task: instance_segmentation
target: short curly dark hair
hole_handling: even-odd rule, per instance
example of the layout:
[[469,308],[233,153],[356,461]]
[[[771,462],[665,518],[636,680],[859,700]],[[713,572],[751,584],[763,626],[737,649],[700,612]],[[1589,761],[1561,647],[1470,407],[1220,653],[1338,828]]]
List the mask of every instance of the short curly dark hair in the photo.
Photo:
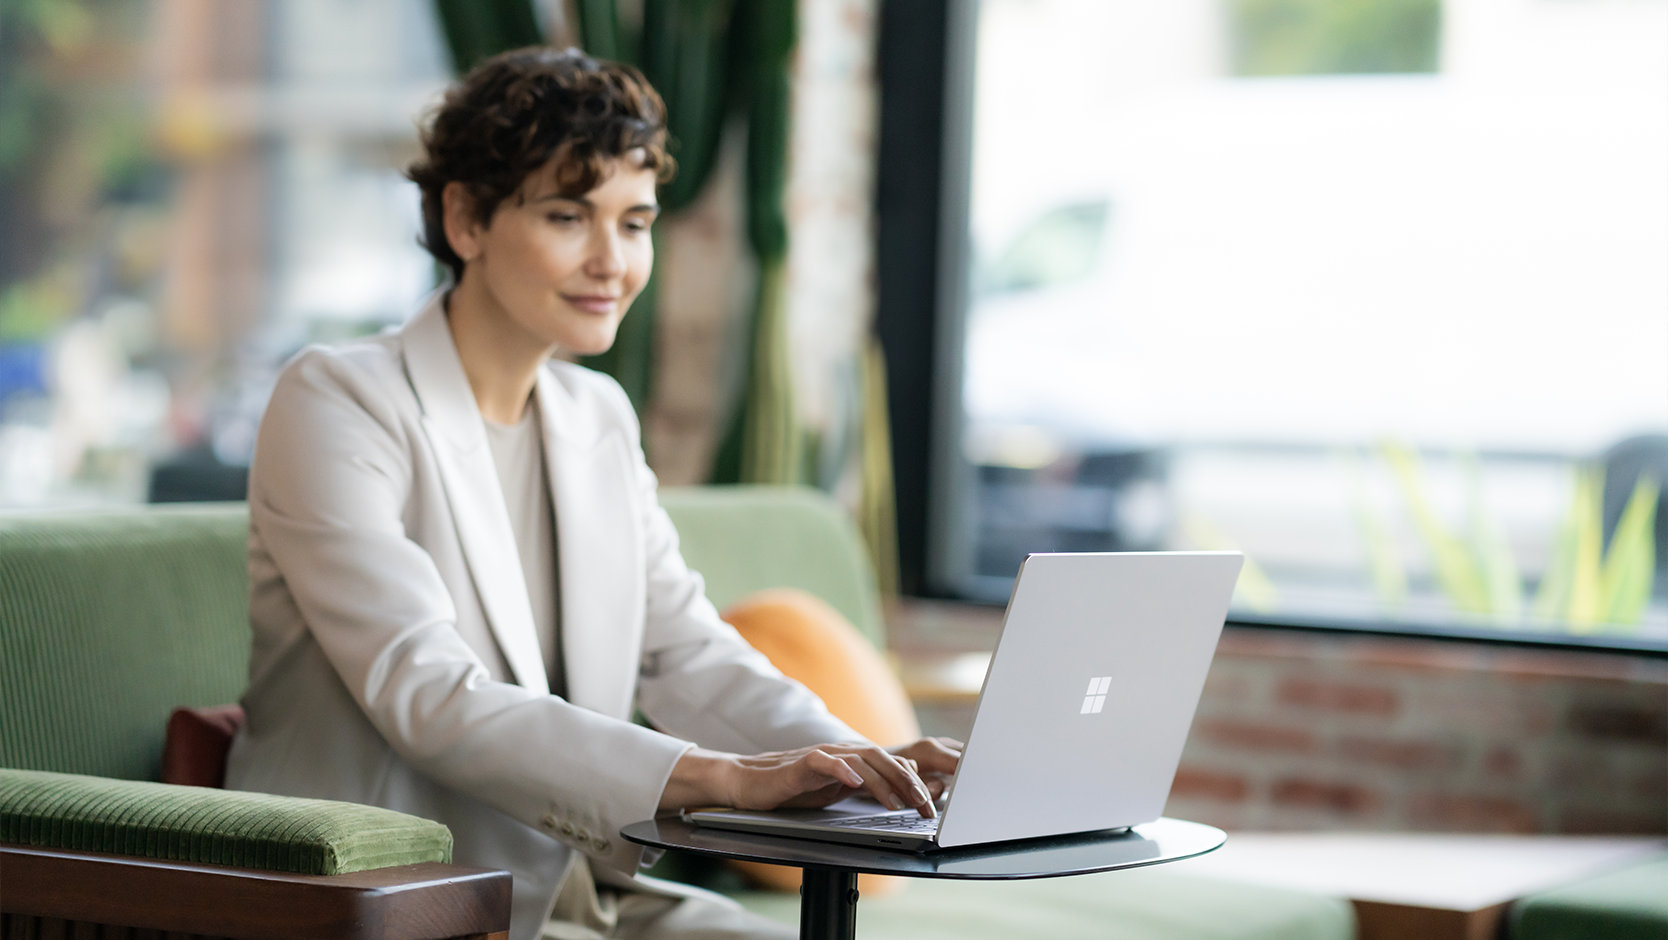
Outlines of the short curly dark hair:
[[535,46],[505,52],[482,62],[450,87],[439,105],[426,116],[420,133],[424,154],[407,168],[406,175],[421,189],[424,232],[419,242],[460,281],[464,264],[445,237],[442,192],[453,181],[465,185],[480,223],[487,224],[503,201],[516,193],[531,174],[555,163],[556,184],[563,195],[578,196],[594,188],[608,172],[607,162],[640,148],[645,155],[643,166],[657,171],[657,181],[665,183],[675,171],[675,161],[667,151],[666,112],[661,97],[633,66],[589,58],[578,50]]

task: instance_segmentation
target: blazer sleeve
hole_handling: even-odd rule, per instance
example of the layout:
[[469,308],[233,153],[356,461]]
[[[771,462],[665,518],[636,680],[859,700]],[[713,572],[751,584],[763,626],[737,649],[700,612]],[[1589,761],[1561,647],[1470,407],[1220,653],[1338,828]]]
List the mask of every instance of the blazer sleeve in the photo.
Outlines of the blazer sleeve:
[[[368,720],[401,758],[425,775],[621,869],[634,869],[641,851],[614,836],[622,824],[652,816],[673,765],[690,745],[683,741],[572,705],[554,696],[495,679],[457,630],[454,601],[431,555],[408,535],[404,517],[423,472],[434,473],[433,462],[417,459],[429,443],[398,368],[361,347],[351,354],[314,350],[301,355],[281,376],[261,428],[251,475],[250,508],[253,537],[279,575],[254,589],[287,593],[297,612],[294,629],[309,632]],[[259,637],[256,642],[283,643],[285,637]],[[447,512],[443,505],[423,507],[426,512]]]

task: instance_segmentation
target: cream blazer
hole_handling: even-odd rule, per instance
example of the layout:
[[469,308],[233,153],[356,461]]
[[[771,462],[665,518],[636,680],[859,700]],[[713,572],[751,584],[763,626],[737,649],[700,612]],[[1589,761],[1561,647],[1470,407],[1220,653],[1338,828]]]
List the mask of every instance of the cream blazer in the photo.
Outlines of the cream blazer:
[[[514,876],[513,938],[535,938],[568,866],[583,852],[604,881],[633,877],[644,853],[617,835],[622,825],[652,816],[674,763],[693,743],[743,753],[862,739],[801,686],[784,678],[719,618],[679,554],[677,533],[656,499],[656,480],[644,461],[634,411],[616,382],[591,370],[555,361],[540,372],[536,383],[557,533],[562,635],[570,697],[551,696],[512,533],[484,429],[437,295],[403,328],[337,348],[307,348],[282,371],[262,423],[249,480],[252,673],[243,703],[249,716],[228,757],[228,787],[370,803],[437,820],[452,828],[456,863],[508,869]],[[661,731],[631,723],[634,705]]]

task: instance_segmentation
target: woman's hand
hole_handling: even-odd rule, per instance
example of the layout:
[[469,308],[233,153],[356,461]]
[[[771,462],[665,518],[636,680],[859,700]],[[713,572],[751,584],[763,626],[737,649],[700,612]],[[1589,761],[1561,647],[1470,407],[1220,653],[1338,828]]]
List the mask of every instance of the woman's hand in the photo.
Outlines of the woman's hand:
[[698,748],[685,753],[675,766],[659,803],[662,810],[696,805],[719,804],[754,810],[823,806],[861,791],[894,810],[913,806],[922,816],[936,815],[932,799],[944,789],[944,775],[953,771],[960,752],[960,744],[950,739],[923,739],[890,751],[871,744],[830,744],[746,756],[716,752]]
[[963,742],[949,737],[920,738],[908,744],[888,749],[890,753],[908,762],[927,787],[933,799],[942,796],[958,766],[963,748]]

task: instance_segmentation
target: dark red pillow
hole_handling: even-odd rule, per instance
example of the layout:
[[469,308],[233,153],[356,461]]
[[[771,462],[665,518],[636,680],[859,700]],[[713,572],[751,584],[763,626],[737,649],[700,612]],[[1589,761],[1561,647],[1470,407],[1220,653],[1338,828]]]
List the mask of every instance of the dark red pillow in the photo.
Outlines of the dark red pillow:
[[224,784],[226,758],[234,735],[245,719],[244,709],[236,703],[205,708],[175,708],[167,723],[162,762],[162,783],[222,788]]

